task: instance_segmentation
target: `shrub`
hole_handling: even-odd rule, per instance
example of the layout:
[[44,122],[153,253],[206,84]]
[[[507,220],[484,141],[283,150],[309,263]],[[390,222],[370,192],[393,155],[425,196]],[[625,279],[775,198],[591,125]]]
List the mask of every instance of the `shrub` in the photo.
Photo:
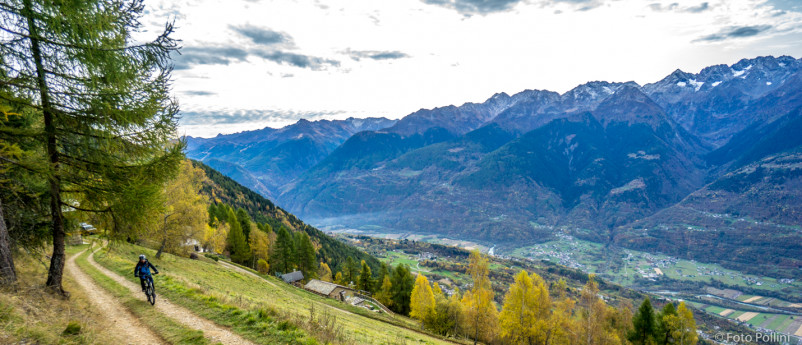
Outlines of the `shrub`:
[[81,326],[78,322],[74,321],[70,321],[67,326],[63,332],[62,335],[67,336],[72,336],[80,334],[81,330]]
[[204,256],[217,262],[218,260],[219,262],[219,257],[217,255],[206,253]]
[[269,271],[269,264],[263,259],[259,259],[257,263],[257,271],[263,274],[267,274]]

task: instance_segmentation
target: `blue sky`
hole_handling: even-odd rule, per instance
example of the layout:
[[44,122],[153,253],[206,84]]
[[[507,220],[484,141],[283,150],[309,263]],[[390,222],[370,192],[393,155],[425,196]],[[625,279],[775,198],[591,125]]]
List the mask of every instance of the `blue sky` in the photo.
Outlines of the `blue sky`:
[[169,19],[176,20],[176,37],[183,40],[182,55],[175,57],[174,92],[182,107],[181,134],[208,136],[270,126],[280,127],[304,118],[312,120],[376,116],[398,118],[421,108],[482,101],[497,92],[517,93],[525,89],[546,89],[562,92],[592,80],[654,82],[678,68],[693,73],[708,65],[734,63],[743,58],[765,55],[802,55],[802,0],[384,0],[281,0],[269,1],[247,0],[146,1],[147,12],[142,39],[155,33]]

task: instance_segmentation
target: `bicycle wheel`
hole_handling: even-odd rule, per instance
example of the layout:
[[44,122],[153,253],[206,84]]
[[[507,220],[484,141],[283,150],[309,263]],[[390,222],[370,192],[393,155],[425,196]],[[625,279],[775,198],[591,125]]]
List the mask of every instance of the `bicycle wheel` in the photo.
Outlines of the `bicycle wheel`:
[[152,283],[148,282],[147,293],[148,302],[152,305],[155,305],[155,301],[156,297],[154,292]]

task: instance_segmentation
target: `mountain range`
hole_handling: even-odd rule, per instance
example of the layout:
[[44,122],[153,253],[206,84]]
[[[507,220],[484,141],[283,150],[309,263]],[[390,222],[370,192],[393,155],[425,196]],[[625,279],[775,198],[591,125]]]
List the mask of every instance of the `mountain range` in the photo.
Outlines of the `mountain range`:
[[550,240],[558,230],[601,243],[713,262],[746,271],[802,277],[802,215],[802,138],[802,59],[769,56],[742,60],[735,64],[710,66],[695,74],[677,70],[660,81],[642,86],[635,83],[588,82],[562,94],[544,90],[528,90],[512,95],[497,93],[484,102],[419,110],[399,120],[376,119],[302,122],[280,129],[266,129],[206,139],[188,138],[187,155],[209,164],[316,226],[381,229],[388,232],[431,233],[494,244],[503,249]]

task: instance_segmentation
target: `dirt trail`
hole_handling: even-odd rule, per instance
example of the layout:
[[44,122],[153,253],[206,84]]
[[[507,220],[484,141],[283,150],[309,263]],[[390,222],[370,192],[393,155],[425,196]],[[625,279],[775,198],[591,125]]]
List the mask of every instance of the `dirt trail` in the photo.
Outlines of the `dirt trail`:
[[92,279],[79,269],[75,262],[76,257],[81,254],[76,254],[69,258],[66,263],[66,270],[82,288],[86,291],[93,306],[95,308],[109,320],[111,324],[119,330],[115,333],[119,334],[121,339],[128,339],[127,344],[131,345],[138,344],[165,344],[165,342],[145,326],[111,295],[102,288],[96,285]]
[[[198,316],[183,307],[176,305],[163,298],[158,298],[155,307],[161,312],[167,316],[188,327],[200,330],[204,332],[204,336],[208,338],[213,342],[220,342],[227,345],[253,345],[255,344],[214,323]],[[129,281],[117,274],[96,263],[94,259],[94,252],[89,255],[88,262],[107,276],[130,290],[135,297],[145,301],[146,296],[142,293],[140,285]],[[158,297],[158,285],[156,285],[156,291]]]
[[273,286],[276,286],[273,282],[258,275],[252,272],[232,264],[223,261],[219,261],[218,263],[228,268],[238,272],[241,273],[255,277]]

